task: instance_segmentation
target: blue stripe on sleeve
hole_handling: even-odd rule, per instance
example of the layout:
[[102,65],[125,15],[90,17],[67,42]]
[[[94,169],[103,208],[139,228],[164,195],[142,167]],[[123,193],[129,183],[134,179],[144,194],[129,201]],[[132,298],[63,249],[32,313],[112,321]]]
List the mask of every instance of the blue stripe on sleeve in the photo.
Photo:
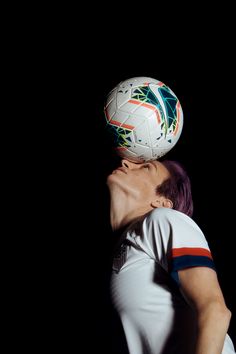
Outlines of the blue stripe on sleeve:
[[215,266],[213,260],[208,257],[204,256],[185,255],[187,256],[182,256],[176,257],[172,259],[171,274],[172,278],[179,284],[178,270],[184,269],[187,268],[195,267],[199,266],[208,267],[215,270]]

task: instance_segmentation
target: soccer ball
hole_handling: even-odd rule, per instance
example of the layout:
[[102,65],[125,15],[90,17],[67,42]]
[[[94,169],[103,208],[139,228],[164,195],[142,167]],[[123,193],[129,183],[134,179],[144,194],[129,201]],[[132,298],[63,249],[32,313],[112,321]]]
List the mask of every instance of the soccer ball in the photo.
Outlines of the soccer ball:
[[107,96],[104,109],[106,121],[106,126],[109,131],[113,146],[119,156],[134,162],[141,162],[158,159],[172,149],[180,137],[183,125],[183,112],[179,100],[171,89],[162,82],[152,78],[146,77],[134,77],[119,83]]

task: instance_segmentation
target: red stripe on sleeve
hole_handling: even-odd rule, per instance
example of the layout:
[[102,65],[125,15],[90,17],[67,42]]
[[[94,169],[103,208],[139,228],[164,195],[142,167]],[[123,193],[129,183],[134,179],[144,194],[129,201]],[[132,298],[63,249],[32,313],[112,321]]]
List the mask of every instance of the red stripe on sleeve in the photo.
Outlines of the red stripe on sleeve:
[[205,256],[210,258],[211,260],[212,258],[212,256],[210,251],[204,248],[191,248],[186,247],[182,248],[173,248],[172,251],[172,255],[173,259],[175,257],[191,255],[201,256]]

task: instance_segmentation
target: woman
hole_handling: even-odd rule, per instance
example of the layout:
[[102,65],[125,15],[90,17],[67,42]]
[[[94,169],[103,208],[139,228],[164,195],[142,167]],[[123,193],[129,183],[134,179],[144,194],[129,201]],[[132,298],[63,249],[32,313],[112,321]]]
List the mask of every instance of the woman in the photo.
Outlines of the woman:
[[106,178],[110,193],[110,217],[112,229],[120,234],[113,262],[113,270],[111,282],[111,291],[113,302],[122,322],[130,354],[228,354],[235,353],[232,342],[227,333],[230,321],[231,314],[225,303],[223,295],[217,278],[211,253],[207,242],[201,230],[191,218],[193,209],[190,181],[184,169],[179,163],[172,161],[151,161],[147,163],[137,164],[123,159],[121,165]]

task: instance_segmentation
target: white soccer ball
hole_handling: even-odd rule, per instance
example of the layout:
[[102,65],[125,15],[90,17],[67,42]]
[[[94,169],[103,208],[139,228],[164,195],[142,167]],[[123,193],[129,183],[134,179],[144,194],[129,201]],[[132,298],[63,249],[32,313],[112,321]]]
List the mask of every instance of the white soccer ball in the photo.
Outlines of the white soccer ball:
[[134,77],[119,83],[108,95],[105,104],[104,110],[108,129],[112,139],[113,146],[120,157],[128,159],[135,162],[142,162],[150,160],[156,160],[171,150],[175,145],[180,137],[183,125],[183,112],[179,100],[170,88],[160,81],[149,77]]

